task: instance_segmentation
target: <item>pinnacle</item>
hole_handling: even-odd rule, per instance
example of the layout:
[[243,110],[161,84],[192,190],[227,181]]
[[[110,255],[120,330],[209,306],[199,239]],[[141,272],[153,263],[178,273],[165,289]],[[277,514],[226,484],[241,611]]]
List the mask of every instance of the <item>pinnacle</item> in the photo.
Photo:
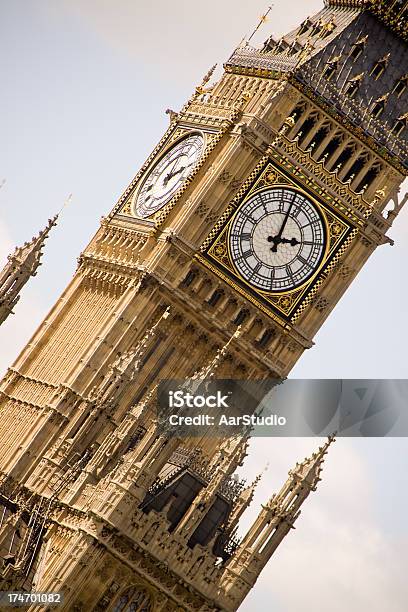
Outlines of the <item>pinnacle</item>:
[[239,337],[241,333],[241,326],[238,326],[236,331],[222,348],[217,350],[217,352],[215,356],[210,363],[195,372],[191,378],[193,381],[201,379],[212,379],[214,376],[216,371],[221,364],[222,360],[225,356],[229,347],[233,340]]
[[[58,215],[57,213],[54,217],[49,219],[47,224],[44,229],[40,231],[38,235],[33,237],[31,241],[25,242],[23,246],[16,248],[14,254],[8,257],[10,259],[18,259],[21,264],[28,264],[32,269],[31,273],[32,275],[39,264],[39,260],[42,254],[41,250],[48,235],[53,226],[57,225]],[[30,261],[31,257],[29,256],[34,256],[34,261]]]
[[324,459],[332,443],[335,442],[335,433],[334,435],[329,436],[327,442],[322,446],[311,457],[306,459],[301,463],[296,465],[295,469],[290,472],[290,475],[297,476],[302,481],[309,485],[313,491],[320,480],[320,474],[323,468]]

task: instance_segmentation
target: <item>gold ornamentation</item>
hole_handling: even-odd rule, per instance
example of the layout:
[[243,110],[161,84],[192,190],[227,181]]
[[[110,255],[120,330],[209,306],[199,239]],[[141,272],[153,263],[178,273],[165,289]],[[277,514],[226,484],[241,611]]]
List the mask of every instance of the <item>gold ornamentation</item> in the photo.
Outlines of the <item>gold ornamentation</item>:
[[[337,212],[329,208],[326,203],[313,197],[315,184],[311,179],[307,179],[306,184],[298,184],[295,179],[289,179],[284,167],[280,168],[268,158],[263,158],[249,178],[238,192],[205,241],[201,249],[202,254],[197,257],[202,263],[243,295],[249,299],[270,316],[275,311],[286,318],[293,319],[308,296],[328,272],[330,265],[343,242],[353,229],[353,225]],[[228,233],[230,224],[235,212],[240,206],[251,194],[271,185],[290,185],[303,192],[314,201],[319,208],[326,225],[328,236],[326,253],[318,271],[300,287],[293,290],[278,294],[274,294],[255,290],[235,269],[229,249]],[[355,217],[356,223],[362,222]]]

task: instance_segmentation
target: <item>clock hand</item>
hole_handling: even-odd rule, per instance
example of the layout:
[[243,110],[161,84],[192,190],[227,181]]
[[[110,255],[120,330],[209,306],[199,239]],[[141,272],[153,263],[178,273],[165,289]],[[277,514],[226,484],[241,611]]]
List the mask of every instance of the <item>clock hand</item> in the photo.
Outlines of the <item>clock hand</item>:
[[171,176],[171,175],[178,163],[180,159],[180,156],[177,156],[172,166],[171,163],[171,162],[167,165],[167,169],[168,168],[171,164],[171,171],[167,174],[163,180],[163,184],[166,186],[169,179],[168,177]]
[[295,238],[290,239],[282,238],[281,238],[280,242],[282,243],[289,244],[292,246],[296,246],[300,244],[302,244]]
[[285,228],[290,215],[290,213],[294,204],[295,197],[293,197],[291,201],[290,205],[284,219],[281,227],[278,233],[275,237],[268,237],[268,241],[274,243],[273,248],[272,246],[271,251],[276,253],[278,245],[283,242],[282,237]]
[[170,180],[175,176],[190,167],[194,165],[194,161],[186,166],[182,166],[181,168],[176,171],[173,171],[166,175],[165,179],[163,180],[163,184],[166,186],[169,181]]
[[174,172],[169,172],[171,173],[167,174],[163,181],[163,183],[166,187],[167,184],[173,177],[182,172],[187,168],[183,166]]

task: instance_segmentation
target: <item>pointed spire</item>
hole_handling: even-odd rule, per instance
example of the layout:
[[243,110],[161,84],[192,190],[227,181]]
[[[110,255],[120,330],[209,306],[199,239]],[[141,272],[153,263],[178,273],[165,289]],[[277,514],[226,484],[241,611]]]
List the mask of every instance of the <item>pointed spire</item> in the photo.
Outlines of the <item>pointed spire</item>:
[[324,460],[329,448],[333,442],[335,442],[335,434],[329,436],[328,441],[315,453],[311,457],[306,459],[301,463],[296,465],[294,469],[289,472],[289,475],[293,477],[304,485],[308,486],[311,491],[315,491],[318,483],[321,479],[320,477],[323,467]]
[[58,214],[49,220],[47,226],[35,237],[30,241],[25,243],[22,247],[17,247],[13,253],[8,256],[8,260],[0,274],[0,324],[6,319],[19,299],[19,293],[31,276],[35,276],[38,268],[41,264],[42,250],[46,240],[52,227],[57,224]]
[[217,350],[215,357],[206,365],[201,368],[202,369],[196,371],[191,378],[192,381],[213,379],[216,371],[218,369],[227,353],[229,347],[235,338],[236,339],[240,337],[241,331],[241,326],[238,326],[235,332],[227,342],[222,348]]
[[148,347],[151,340],[156,334],[159,326],[161,322],[168,318],[170,311],[170,306],[168,306],[165,311],[161,314],[157,320],[147,331],[141,340],[131,349],[122,355],[114,362],[110,368],[110,377],[113,374],[124,374],[132,370],[132,376],[139,368],[140,362]]
[[9,256],[9,260],[14,260],[32,276],[34,276],[39,265],[42,254],[42,250],[46,240],[52,227],[56,225],[58,217],[57,213],[53,218],[48,220],[48,224],[46,226],[40,233],[29,242],[24,243],[24,245],[16,248],[13,254]]
[[217,66],[217,64],[214,64],[210,69],[204,76],[200,85],[196,87],[196,95],[200,95],[204,93],[210,93],[211,89],[213,88],[206,89],[206,85],[208,84],[212,77]]
[[228,528],[234,531],[234,530],[238,529],[239,520],[252,503],[256,489],[268,466],[266,466],[264,470],[259,473],[256,477],[253,482],[243,489],[236,500],[235,499],[233,510],[229,519]]

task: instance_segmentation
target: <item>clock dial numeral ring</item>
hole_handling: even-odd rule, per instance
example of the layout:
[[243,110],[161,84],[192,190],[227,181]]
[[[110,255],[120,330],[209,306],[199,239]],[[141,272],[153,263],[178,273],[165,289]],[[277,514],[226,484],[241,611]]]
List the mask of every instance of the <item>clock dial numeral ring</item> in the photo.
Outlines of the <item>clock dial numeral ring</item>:
[[137,193],[134,203],[134,211],[137,216],[143,218],[147,218],[155,213],[168,203],[182,185],[192,173],[202,154],[204,147],[204,140],[201,134],[195,133],[181,140],[173,146],[170,150],[166,152],[149,173]]
[[270,293],[281,293],[295,289],[306,283],[320,267],[326,248],[326,232],[325,223],[318,207],[303,193],[293,188],[281,187],[273,187],[259,192],[248,199],[235,214],[229,231],[229,248],[234,267],[243,280],[255,288]]

